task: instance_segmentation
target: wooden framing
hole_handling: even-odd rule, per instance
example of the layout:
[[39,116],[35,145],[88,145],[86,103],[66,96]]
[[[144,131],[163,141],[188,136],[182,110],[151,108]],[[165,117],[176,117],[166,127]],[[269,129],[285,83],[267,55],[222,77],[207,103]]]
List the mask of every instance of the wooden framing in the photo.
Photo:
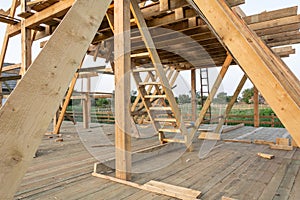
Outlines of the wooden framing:
[[[193,1],[201,13],[206,18],[210,25],[222,40],[222,41],[234,56],[238,63],[265,98],[292,136],[297,144],[300,144],[300,115],[299,102],[300,86],[299,81],[283,62],[276,57],[272,51],[255,35],[251,31],[242,20],[239,20],[238,18],[227,5],[223,0],[206,0],[202,1],[198,0]],[[225,23],[227,28],[223,29]],[[281,101],[284,96],[284,103]],[[214,12],[210,12],[210,10],[214,10]],[[243,49],[239,47],[243,45]]]
[[[95,34],[105,14],[107,8],[111,1],[107,0],[98,1],[94,0],[87,2],[83,0],[77,0],[69,12],[65,17],[60,26],[31,66],[18,85],[8,99],[6,104],[0,110],[1,119],[0,124],[1,128],[0,133],[1,137],[6,139],[1,140],[0,151],[0,196],[5,199],[12,199],[15,192],[41,140],[48,127],[50,121],[57,108],[57,106],[63,97],[71,79]],[[90,24],[83,29],[79,28],[85,24]],[[78,15],[78,13],[84,13],[84,15]],[[23,92],[28,90],[28,94]],[[40,74],[44,74],[43,78]]]
[[223,116],[219,122],[215,130],[216,133],[220,133],[223,125],[224,124],[226,119],[229,114],[241,91],[247,79],[247,77],[248,76],[244,75],[241,80],[236,89],[230,101],[226,107],[226,109],[223,115]]
[[[75,85],[79,75],[79,72],[77,71],[72,79],[71,83],[69,87],[63,103],[61,111],[56,124],[53,131],[53,134],[59,134],[60,128],[62,124],[64,117],[66,113],[67,109],[68,106],[74,90]],[[80,69],[83,63],[83,60],[78,68],[78,70]]]
[[[153,81],[151,88],[157,92],[143,94],[142,99],[148,98],[150,103],[167,98],[170,108],[163,103],[153,109],[160,111],[171,111],[175,118],[153,118],[148,114],[153,121],[168,122],[178,129],[164,128],[158,129],[161,142],[178,142],[190,145],[220,84],[230,64],[239,64],[245,73],[236,90],[234,95],[216,129],[215,133],[220,133],[226,117],[231,109],[247,78],[251,80],[255,86],[254,100],[255,116],[255,126],[259,126],[258,97],[258,90],[261,92],[293,137],[294,146],[300,146],[300,98],[300,86],[299,81],[282,61],[275,54],[285,58],[296,51],[291,47],[269,48],[279,46],[300,43],[300,18],[295,7],[262,13],[257,15],[239,17],[236,13],[242,13],[235,8],[235,13],[229,7],[242,4],[244,0],[163,0],[141,8],[137,5],[142,1],[132,0],[117,0],[110,6],[103,23],[100,23],[111,0],[92,0],[88,2],[81,0],[54,0],[47,6],[38,6],[36,1],[29,4],[36,11],[31,13],[26,0],[14,0],[8,17],[0,17],[0,21],[8,24],[0,58],[0,72],[21,68],[21,75],[25,74],[31,63],[31,46],[33,41],[52,34],[57,29],[30,69],[0,112],[0,135],[4,138],[0,146],[0,196],[11,198],[46,128],[64,94],[65,89],[70,86],[66,99],[54,130],[57,134],[78,75],[75,71],[89,44],[94,48],[101,42],[112,44],[110,36],[114,35],[114,50],[111,45],[108,51],[115,52],[114,70],[116,87],[116,177],[125,180],[131,179],[131,127],[129,105],[130,82],[129,75],[131,66],[147,66],[152,61],[156,75],[149,73],[148,79]],[[172,74],[187,69],[191,71],[192,107],[192,120],[196,122],[189,136],[172,91]],[[197,111],[195,70],[203,67],[219,66],[224,64],[212,90],[197,119],[196,112]],[[22,53],[22,63],[2,68],[9,38],[21,33]],[[90,93],[89,89],[84,95],[84,126],[88,128],[90,114]],[[177,138],[167,139],[162,132],[184,133],[184,141]],[[21,1],[21,21],[14,19],[15,11]],[[293,149],[285,144],[270,145],[273,149]],[[20,79],[22,76],[0,77],[0,81]],[[164,32],[154,27],[166,27],[177,32]],[[101,56],[97,48],[87,52],[96,56]],[[87,73],[81,76],[89,79],[97,73]],[[176,68],[166,72],[162,65],[166,65]],[[175,52],[164,50],[166,47],[179,50]],[[190,37],[192,42],[184,40],[182,35]],[[130,2],[134,19],[130,19]],[[138,26],[139,30],[131,31],[130,27]],[[199,136],[209,138],[209,132]],[[111,61],[110,53],[104,58]],[[210,137],[220,139],[220,134]],[[188,1],[196,8],[190,8]],[[103,72],[112,74],[112,70]],[[70,13],[63,18],[70,8]],[[137,100],[132,108],[137,107]],[[200,44],[204,50],[198,49]],[[82,31],[82,26],[88,27]],[[147,67],[140,70],[150,70]],[[75,72],[75,77],[69,82]],[[130,56],[131,49],[134,56]],[[212,58],[207,58],[208,53]],[[41,76],[46,78],[41,81]],[[178,38],[178,32],[182,33]]]
[[229,54],[228,53],[226,60],[225,60],[221,70],[208,96],[201,110],[193,128],[192,129],[190,133],[190,138],[193,138],[197,131],[204,118],[207,111],[217,91],[220,86],[223,79],[229,67],[233,60],[231,55]]
[[254,86],[254,90],[253,101],[254,105],[253,103],[254,109],[254,127],[259,127],[259,120],[260,122],[259,115],[259,93],[258,89]]
[[116,177],[125,180],[131,180],[131,138],[130,133],[131,127],[129,111],[130,95],[130,71],[131,67],[130,48],[130,0],[115,0],[114,3],[115,6],[114,11],[114,35],[115,69],[115,100],[116,98],[115,107],[115,116],[119,116],[116,118],[115,131],[115,137],[116,159]]
[[191,98],[192,110],[191,115],[192,113],[192,121],[195,121],[197,116],[197,107],[196,90],[196,71],[197,70],[193,69],[191,71]]

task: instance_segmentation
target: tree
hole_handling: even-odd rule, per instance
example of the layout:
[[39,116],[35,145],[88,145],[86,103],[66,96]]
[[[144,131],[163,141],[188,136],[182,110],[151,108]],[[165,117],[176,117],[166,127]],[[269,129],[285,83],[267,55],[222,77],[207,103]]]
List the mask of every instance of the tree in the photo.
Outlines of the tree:
[[178,103],[182,103],[182,104],[186,103],[190,103],[191,101],[191,99],[189,95],[185,94],[180,94],[178,97]]
[[246,103],[249,104],[251,103],[251,100],[254,94],[254,89],[253,87],[251,88],[245,89],[242,93],[242,98],[241,100]]
[[214,102],[219,104],[223,104],[227,103],[227,93],[225,92],[222,92],[218,93],[216,98],[214,98]]
[[104,98],[100,98],[96,100],[95,103],[98,107],[101,107],[106,106],[110,104],[110,101],[108,99]]

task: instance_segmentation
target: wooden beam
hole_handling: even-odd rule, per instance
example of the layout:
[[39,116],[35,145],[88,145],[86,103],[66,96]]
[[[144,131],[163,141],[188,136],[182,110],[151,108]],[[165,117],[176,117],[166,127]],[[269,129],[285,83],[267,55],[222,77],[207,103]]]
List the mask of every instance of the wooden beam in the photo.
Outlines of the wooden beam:
[[13,80],[18,80],[22,78],[22,76],[20,75],[17,75],[13,76],[8,76],[0,77],[0,82],[8,81]]
[[109,0],[91,0],[87,2],[84,0],[77,0],[48,42],[31,66],[8,99],[5,105],[1,108],[0,113],[1,118],[0,123],[0,136],[4,139],[0,141],[0,196],[4,199],[13,199],[13,195],[22,179],[41,141],[42,137],[47,130],[49,123],[55,112],[59,103],[62,99],[74,73],[76,72],[77,68],[98,28],[111,1]]
[[[300,144],[300,108],[299,110],[300,101],[299,97],[300,91],[299,87],[300,87],[299,81],[295,76],[283,62],[280,58],[279,58],[249,29],[245,23],[236,16],[223,0],[193,0],[192,3],[195,3],[196,8],[207,20],[211,27],[221,40],[224,45],[228,48],[239,64],[264,97],[285,126],[288,131],[295,140],[297,144]],[[226,24],[226,29],[224,28],[224,24]],[[214,9],[214,13],[210,11]]]
[[217,91],[220,86],[223,79],[229,67],[233,60],[231,56],[231,55],[228,54],[226,60],[225,60],[221,70],[217,77],[215,82],[204,104],[201,110],[195,123],[195,125],[190,132],[191,135],[190,138],[193,138],[197,131],[204,118],[206,113],[209,108],[210,105],[213,100],[214,96],[216,95]]
[[[65,98],[63,105],[55,127],[54,128],[53,134],[59,134],[62,123],[63,122],[66,111],[73,93],[76,82],[79,75],[79,72],[77,71],[72,79],[71,83],[69,87],[66,95]],[[82,66],[83,60],[78,68],[79,70]]]
[[114,0],[114,35],[115,69],[115,114],[115,121],[116,119],[115,128],[115,137],[116,159],[116,177],[120,179],[127,180],[131,180],[131,139],[130,132],[131,128],[129,107],[130,105],[130,76],[131,62],[130,53],[131,49],[130,44],[130,0]]
[[21,60],[22,60],[20,74],[23,76],[29,67],[32,61],[32,38],[31,29],[26,28],[25,25],[25,20],[23,19],[21,23]]
[[192,112],[191,110],[192,117],[192,121],[195,121],[197,116],[197,107],[196,90],[196,71],[197,70],[193,69],[191,71],[191,96]]
[[245,73],[241,80],[236,89],[234,92],[234,93],[227,106],[223,116],[219,122],[215,130],[216,133],[220,133],[221,130],[224,123],[225,123],[226,119],[230,112],[239,95],[241,91],[244,86],[247,79],[247,75],[246,77]]
[[[60,1],[37,13],[25,19],[25,27],[28,28],[33,28],[47,20],[52,19],[53,17],[62,15],[71,7],[75,0],[63,0],[65,1]],[[16,35],[20,33],[21,31],[21,23],[19,23],[15,25],[9,27],[8,31],[8,35],[11,37]]]
[[259,123],[260,119],[259,114],[259,93],[256,87],[254,86],[253,104],[254,110],[254,127],[259,127]]
[[11,71],[12,70],[19,69],[21,66],[21,64],[15,64],[11,65],[8,66],[4,67],[3,67],[1,72]]

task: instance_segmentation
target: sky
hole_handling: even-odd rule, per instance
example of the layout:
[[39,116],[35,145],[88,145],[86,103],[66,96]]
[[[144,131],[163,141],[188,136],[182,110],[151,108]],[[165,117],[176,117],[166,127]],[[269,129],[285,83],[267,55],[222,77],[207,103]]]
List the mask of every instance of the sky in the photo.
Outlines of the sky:
[[[246,0],[246,4],[241,6],[242,10],[248,15],[256,14],[265,11],[267,11],[294,6],[300,6],[300,0],[265,0],[261,1],[257,0]],[[229,94],[227,95],[232,95],[237,85],[243,74],[243,73],[238,66],[231,66],[229,70],[222,83],[222,85],[219,91],[223,91]],[[21,58],[20,37],[16,36],[10,40],[10,41],[5,60],[5,62],[14,63],[20,63]],[[93,84],[92,89],[96,91],[111,92],[113,88],[113,80],[114,80],[112,76],[104,76],[102,75],[97,78],[93,78]],[[300,45],[293,45],[296,50],[296,54],[291,55],[289,58],[283,58],[284,62],[288,65],[298,78],[300,78]],[[190,91],[190,72],[182,73],[179,79],[180,83],[176,93],[181,91]],[[209,70],[210,85],[212,85],[220,69],[214,68]],[[0,22],[0,49],[2,45],[6,27],[6,25]],[[12,0],[2,0],[0,3],[0,9],[7,10],[10,6]],[[40,41],[34,42],[33,47],[33,57],[35,58],[38,54],[40,50],[39,47],[39,42],[46,40],[44,39]],[[98,59],[97,63],[92,63],[90,58],[85,62],[85,66],[97,65],[101,65],[104,63]],[[251,81],[248,81],[244,88],[248,88],[252,87]],[[82,84],[80,82],[76,87],[79,90]],[[196,84],[199,86],[199,79]],[[199,77],[199,73],[197,73],[197,78]],[[106,83],[111,82],[111,85]],[[196,88],[199,90],[199,87]]]

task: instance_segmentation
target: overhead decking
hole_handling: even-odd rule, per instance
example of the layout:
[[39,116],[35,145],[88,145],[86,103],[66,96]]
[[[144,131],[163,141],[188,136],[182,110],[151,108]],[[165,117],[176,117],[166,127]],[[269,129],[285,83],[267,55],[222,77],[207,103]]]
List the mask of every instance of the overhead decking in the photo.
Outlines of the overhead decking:
[[[141,8],[143,15],[150,30],[161,60],[163,64],[168,64],[176,67],[182,69],[205,67],[221,66],[226,58],[226,51],[212,32],[191,6],[184,0],[170,1],[163,7],[163,3],[157,2],[145,7]],[[300,35],[299,31],[300,25],[300,17],[297,13],[297,7],[291,7],[250,16],[243,17],[245,21],[251,29],[255,31],[266,43],[270,47],[281,57],[286,57],[295,52],[291,48],[283,48],[277,49],[273,47],[295,44],[300,42]],[[56,0],[38,0],[27,3],[31,11],[26,14],[22,13],[18,15],[25,17],[25,26],[29,28],[37,31],[35,38],[36,40],[51,34],[59,24],[63,17],[75,0],[66,0],[62,1]],[[92,43],[96,45],[104,41],[108,43],[112,42],[113,33],[110,27],[108,18],[105,18],[102,23]],[[131,34],[132,55],[146,52],[146,48],[142,40],[138,30],[133,30]],[[8,33],[9,37],[20,33],[21,29],[21,24],[20,19],[0,17],[0,22],[11,24]],[[148,55],[133,58],[137,64],[145,64],[150,63],[150,59]],[[236,6],[243,4],[244,0],[228,0],[229,5]],[[136,27],[135,19],[131,19],[132,28]],[[113,13],[113,3],[107,13]],[[90,54],[94,55],[94,51],[92,47]]]

